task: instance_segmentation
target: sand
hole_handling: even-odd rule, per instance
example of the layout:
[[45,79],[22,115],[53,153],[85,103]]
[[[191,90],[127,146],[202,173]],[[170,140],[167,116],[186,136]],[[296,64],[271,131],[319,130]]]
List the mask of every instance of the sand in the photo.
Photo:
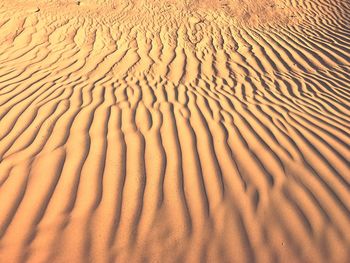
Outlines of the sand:
[[234,0],[217,1],[145,0],[128,1],[124,0],[37,0],[1,0],[0,9],[0,262],[58,262],[62,263],[137,262],[327,262],[350,263],[350,135],[350,2],[346,0]]

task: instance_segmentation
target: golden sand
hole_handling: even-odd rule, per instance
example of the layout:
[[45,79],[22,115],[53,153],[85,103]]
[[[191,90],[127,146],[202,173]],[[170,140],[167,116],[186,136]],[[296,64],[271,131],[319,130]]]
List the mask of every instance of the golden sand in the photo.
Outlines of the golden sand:
[[0,0],[0,263],[6,263],[195,262],[230,262],[350,263],[350,135],[350,2],[346,0],[229,0],[218,1],[79,0]]

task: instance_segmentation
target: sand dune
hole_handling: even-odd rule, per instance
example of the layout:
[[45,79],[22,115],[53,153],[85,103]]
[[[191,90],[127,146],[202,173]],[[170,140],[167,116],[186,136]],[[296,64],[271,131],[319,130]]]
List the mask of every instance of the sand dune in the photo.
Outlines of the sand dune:
[[93,1],[45,0],[35,1],[5,0],[0,3],[0,136],[0,262],[350,262],[350,174],[349,167],[350,149],[350,2],[345,0],[225,1]]

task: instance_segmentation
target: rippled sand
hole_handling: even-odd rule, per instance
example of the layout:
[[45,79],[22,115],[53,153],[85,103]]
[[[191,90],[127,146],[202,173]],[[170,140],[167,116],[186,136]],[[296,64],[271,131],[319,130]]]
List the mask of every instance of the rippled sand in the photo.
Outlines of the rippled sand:
[[264,0],[188,1],[64,0],[40,1],[2,0],[0,8],[0,263],[27,262],[91,263],[118,262],[325,262],[350,263],[350,135],[350,2],[345,0]]

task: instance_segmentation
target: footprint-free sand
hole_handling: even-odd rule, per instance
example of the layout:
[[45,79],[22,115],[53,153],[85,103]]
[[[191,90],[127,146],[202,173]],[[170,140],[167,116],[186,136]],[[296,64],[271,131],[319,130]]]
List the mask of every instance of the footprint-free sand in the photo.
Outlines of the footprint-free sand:
[[60,263],[169,262],[350,263],[350,109],[350,0],[222,0],[205,1],[183,0],[80,0],[40,0],[36,1],[2,0],[0,4],[0,263]]

